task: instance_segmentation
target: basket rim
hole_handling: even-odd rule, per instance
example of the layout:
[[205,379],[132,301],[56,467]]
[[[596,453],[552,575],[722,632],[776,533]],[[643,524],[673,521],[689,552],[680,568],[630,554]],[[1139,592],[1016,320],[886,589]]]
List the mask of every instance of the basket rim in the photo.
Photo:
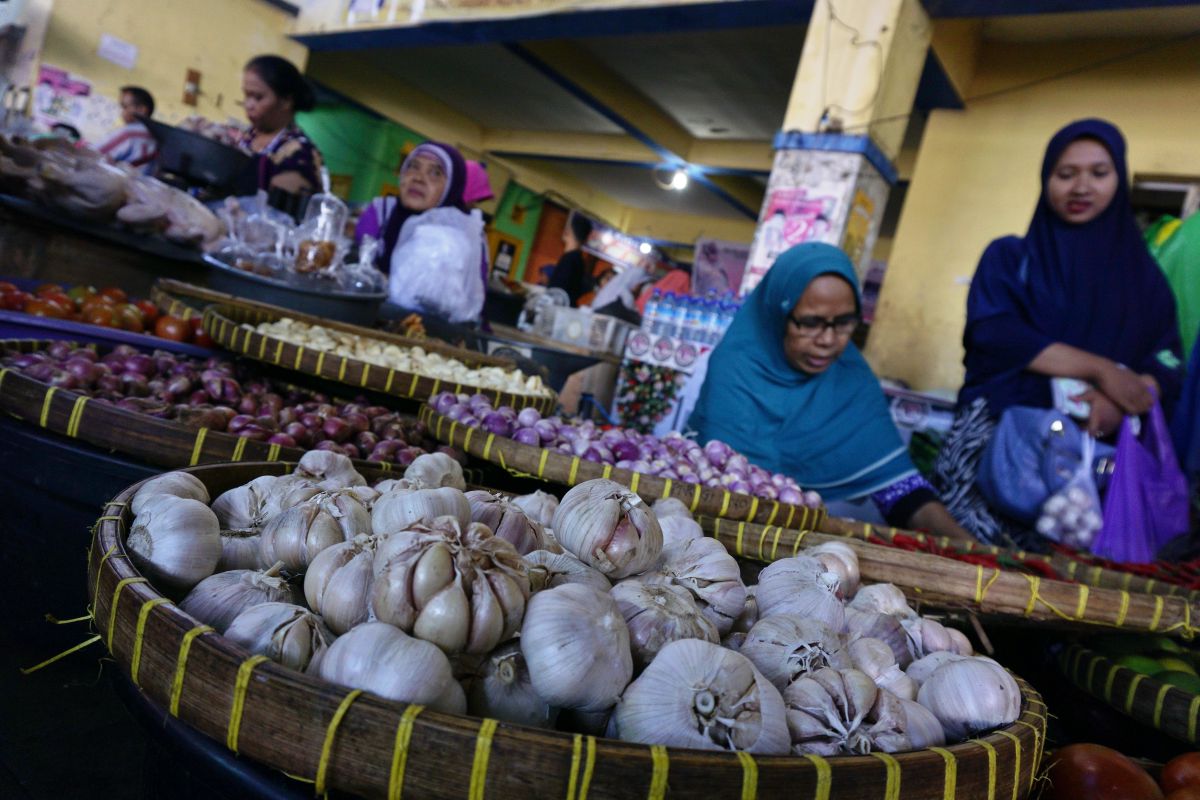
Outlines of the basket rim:
[[[557,403],[557,394],[547,388],[548,395],[517,394],[448,381],[419,373],[406,372],[346,356],[333,355],[325,351],[312,349],[260,333],[247,323],[236,322],[228,313],[263,314],[262,322],[271,321],[272,314],[253,308],[233,308],[213,303],[204,310],[204,327],[213,340],[229,351],[249,358],[336,382],[397,397],[421,401],[453,386],[456,393],[470,391],[491,396],[498,402],[521,408],[532,407],[548,411]],[[367,338],[377,338],[367,329],[357,329],[354,334]],[[418,343],[398,345],[405,347],[425,347]],[[480,366],[494,366],[488,362]],[[451,357],[461,360],[456,354]]]
[[[981,737],[937,748],[896,753],[820,758],[792,755],[770,756],[732,752],[669,748],[539,729],[470,716],[424,710],[416,717],[416,706],[350,690],[256,657],[195,620],[162,594],[136,569],[124,547],[124,525],[131,515],[129,504],[143,480],[125,489],[106,505],[94,528],[88,563],[88,580],[94,621],[105,646],[138,687],[160,706],[170,705],[163,692],[139,684],[135,660],[142,651],[141,633],[150,619],[168,623],[174,633],[184,636],[193,659],[198,652],[216,661],[226,674],[245,672],[248,664],[257,681],[277,680],[303,693],[312,702],[303,711],[306,720],[331,718],[331,732],[354,698],[357,711],[372,709],[403,725],[406,716],[414,734],[441,732],[475,742],[476,753],[485,734],[488,743],[505,741],[548,748],[565,759],[574,751],[572,784],[577,774],[581,740],[587,742],[588,758],[638,757],[657,766],[667,760],[728,770],[746,770],[751,763],[758,777],[780,768],[790,775],[863,765],[884,763],[894,767],[943,764],[949,777],[963,758],[982,758],[992,765],[989,778],[995,788],[997,748],[1013,745],[1033,760],[1018,762],[1012,778],[1014,795],[1021,789],[1023,771],[1029,768],[1028,785],[1031,790],[1045,743],[1046,706],[1037,690],[1014,674],[1022,695],[1021,714],[1015,722]],[[211,465],[184,470],[202,477],[233,468],[259,474],[289,474],[295,465],[287,462],[246,462],[235,465]],[[217,739],[229,733],[204,719],[186,700],[186,685],[171,713]],[[313,771],[312,761],[270,765],[298,775]],[[324,769],[335,778],[328,785],[338,787],[335,752],[332,766],[327,753],[317,768],[318,782]],[[133,617],[138,617],[136,642],[114,634]],[[247,755],[257,757],[247,739],[241,740]],[[396,729],[394,725],[385,732],[390,737]]]
[[[731,510],[746,506],[745,520],[773,524],[777,519],[785,528],[795,524],[807,527],[820,525],[827,513],[824,506],[814,509],[715,488],[659,477],[586,460],[574,455],[569,456],[547,448],[524,444],[513,439],[466,426],[437,412],[426,402],[418,412],[418,418],[425,422],[436,439],[503,468],[517,477],[528,477],[571,487],[588,480],[607,479],[624,485],[648,502],[672,497],[681,501],[694,513],[707,513],[734,518]],[[509,449],[531,464],[536,464],[534,473],[525,473],[508,465],[503,449]],[[547,476],[547,471],[556,469],[568,476],[565,480]]]

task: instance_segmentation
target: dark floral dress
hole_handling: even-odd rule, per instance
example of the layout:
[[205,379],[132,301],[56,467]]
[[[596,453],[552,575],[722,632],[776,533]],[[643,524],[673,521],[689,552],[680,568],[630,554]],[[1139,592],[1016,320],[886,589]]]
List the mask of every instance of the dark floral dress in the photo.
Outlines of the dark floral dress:
[[[293,123],[279,132],[266,148],[255,154],[259,157],[258,168],[258,189],[269,190],[272,179],[277,175],[290,172],[297,172],[308,182],[313,192],[321,190],[320,171],[323,161],[319,150],[299,127]],[[250,146],[257,132],[253,128],[244,134],[240,143],[242,148],[253,153]]]

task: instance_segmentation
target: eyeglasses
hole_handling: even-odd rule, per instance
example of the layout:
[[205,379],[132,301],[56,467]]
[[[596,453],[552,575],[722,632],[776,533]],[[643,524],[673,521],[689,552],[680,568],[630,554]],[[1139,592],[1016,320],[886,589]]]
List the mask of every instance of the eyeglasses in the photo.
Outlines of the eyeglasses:
[[832,318],[826,318],[815,316],[797,317],[789,313],[787,318],[796,328],[800,336],[804,338],[814,338],[823,333],[825,329],[832,329],[837,336],[850,336],[859,324],[859,316],[854,313],[847,314]]

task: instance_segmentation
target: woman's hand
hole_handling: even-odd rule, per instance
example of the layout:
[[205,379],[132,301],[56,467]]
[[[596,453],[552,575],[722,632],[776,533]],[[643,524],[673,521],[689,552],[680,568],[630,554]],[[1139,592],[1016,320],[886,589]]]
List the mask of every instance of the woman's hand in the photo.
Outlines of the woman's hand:
[[302,191],[311,191],[313,188],[306,178],[296,171],[290,171],[276,174],[272,179],[270,183],[271,188],[277,188],[292,194],[296,194]]
[[1110,361],[1108,366],[1098,372],[1095,383],[1097,387],[1121,412],[1131,415],[1140,415],[1149,411],[1154,402],[1154,396],[1142,376]]
[[1103,393],[1095,389],[1090,389],[1072,398],[1090,404],[1090,411],[1086,428],[1088,433],[1094,437],[1102,439],[1114,433],[1120,425],[1124,417],[1119,408]]
[[910,517],[908,522],[909,528],[928,530],[934,535],[945,537],[958,541],[974,542],[975,538],[970,533],[960,526],[942,503],[935,500],[931,500],[919,507]]

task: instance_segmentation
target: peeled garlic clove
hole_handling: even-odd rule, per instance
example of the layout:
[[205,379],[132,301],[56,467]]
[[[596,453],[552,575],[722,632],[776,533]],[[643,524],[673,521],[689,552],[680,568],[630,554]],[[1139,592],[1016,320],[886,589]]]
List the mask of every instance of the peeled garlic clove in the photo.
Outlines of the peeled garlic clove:
[[460,490],[447,488],[394,491],[382,495],[376,501],[371,511],[373,532],[377,535],[385,535],[405,530],[416,524],[428,524],[440,517],[449,515],[458,520],[463,527],[467,526],[471,520],[470,504]]
[[311,479],[322,489],[329,491],[355,486],[364,486],[368,483],[355,469],[351,460],[343,454],[317,450],[310,450],[303,455],[297,464],[295,475]]
[[668,584],[647,585],[631,579],[614,586],[610,592],[628,626],[635,667],[641,669],[653,661],[656,655],[670,642],[682,639],[696,639],[719,644],[719,635],[715,625],[701,614],[700,610],[690,594],[682,588]]
[[247,570],[235,570],[212,575],[199,582],[180,603],[181,609],[201,622],[209,625],[222,634],[233,620],[243,611],[255,605],[268,602],[292,603],[296,600],[294,591],[287,581],[278,576],[278,568],[269,571]]
[[405,702],[426,705],[435,710],[460,714],[466,711],[466,695],[453,676],[449,660],[436,646],[409,636],[393,626],[378,622],[367,622],[335,640],[315,667],[318,677],[343,686],[369,691],[384,698]]
[[545,550],[538,550],[525,555],[524,559],[529,566],[529,575],[532,591],[539,591],[567,583],[582,583],[603,592],[608,592],[611,587],[609,580],[602,574],[568,553],[555,554]]
[[309,607],[323,617],[328,627],[336,634],[342,634],[368,619],[368,604],[374,581],[373,566],[377,542],[375,538],[361,535],[352,541],[340,543],[325,549],[313,559],[305,575],[304,591]]
[[559,710],[549,705],[536,694],[518,641],[510,641],[493,650],[482,662],[472,679],[467,697],[470,715],[541,728],[552,728]]
[[224,631],[226,637],[254,653],[261,654],[292,669],[305,671],[309,665],[335,638],[315,614],[299,606],[282,602],[268,602],[253,606],[238,614]]
[[217,573],[235,570],[257,569],[263,566],[261,555],[261,534],[257,531],[244,531],[222,530],[220,536],[222,549],[221,556],[215,569]]
[[130,507],[135,516],[139,514],[147,500],[159,495],[167,495],[200,501],[206,505],[210,502],[210,496],[204,484],[192,474],[181,471],[175,471],[156,476],[143,483],[131,500]]
[[598,479],[579,484],[566,494],[555,513],[552,527],[560,544],[579,559],[612,579],[617,579],[640,573],[650,568],[658,559],[662,550],[662,531],[655,516],[639,497],[613,481]]
[[860,588],[849,603],[849,607],[862,611],[889,615],[904,619],[911,619],[917,616],[909,605],[902,591],[891,583],[874,584]]
[[781,613],[797,614],[815,619],[834,631],[842,631],[845,620],[845,608],[836,593],[839,584],[836,576],[825,571],[823,566],[816,560],[806,556],[797,556],[778,560],[763,569],[759,576],[755,597],[761,618]]
[[460,580],[456,577],[454,581],[431,597],[419,613],[413,627],[413,634],[418,638],[433,643],[449,654],[463,650],[467,646],[470,624],[470,603]]
[[667,583],[679,586],[690,592],[707,618],[714,623],[721,635],[732,629],[733,621],[745,611],[746,588],[742,582],[740,568],[721,543],[711,538],[699,538],[679,542],[663,549],[659,564],[655,570],[638,576],[638,580],[648,584]]
[[342,529],[335,519],[314,504],[306,503],[274,516],[262,530],[262,559],[268,562],[283,561],[286,569],[297,572],[304,571],[315,557],[323,550],[345,541]]
[[942,665],[922,684],[918,693],[918,702],[931,711],[941,724],[948,738],[953,741],[969,738],[1016,720],[1020,712],[1021,698],[1019,688],[1009,673],[994,662],[978,658],[962,658]]
[[204,504],[197,500],[161,495],[149,502],[134,519],[126,543],[132,562],[160,589],[178,593],[185,592],[213,573],[221,555],[220,526],[214,513]]
[[539,490],[531,494],[514,497],[511,502],[524,511],[529,518],[535,520],[544,527],[552,527],[554,513],[559,504],[557,497]]
[[405,479],[424,488],[434,488],[449,487],[465,492],[466,484],[461,465],[445,453],[437,452],[418,456],[407,468],[404,475]]
[[567,584],[533,594],[527,606],[520,642],[535,690],[547,703],[560,708],[579,708],[589,711],[602,711],[614,705],[632,676],[633,669],[628,628],[613,599],[607,595],[582,584]]
[[778,614],[759,620],[748,632],[739,652],[751,660],[759,671],[781,691],[798,677],[827,667],[842,668],[851,666],[837,634],[818,621],[793,614]]
[[668,643],[637,680],[626,689],[614,712],[613,723],[619,737],[627,741],[706,750],[741,750],[758,754],[786,754],[790,744],[783,702],[778,692],[745,657],[712,643],[693,639]]

